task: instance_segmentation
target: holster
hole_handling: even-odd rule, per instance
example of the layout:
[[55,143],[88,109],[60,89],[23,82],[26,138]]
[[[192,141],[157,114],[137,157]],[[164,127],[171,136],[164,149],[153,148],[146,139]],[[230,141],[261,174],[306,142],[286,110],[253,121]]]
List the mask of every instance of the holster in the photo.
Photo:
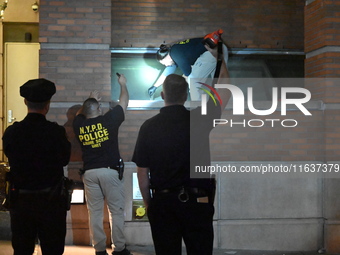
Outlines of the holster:
[[216,194],[216,180],[215,175],[213,175],[210,180],[211,182],[211,187],[212,187],[211,191],[209,195],[209,202],[213,204],[214,204],[214,202]]
[[73,191],[73,181],[68,178],[64,176],[63,175],[61,182],[61,197],[64,204],[67,210],[70,210],[71,204],[72,195]]
[[10,180],[10,172],[7,172],[6,174],[5,187],[5,198],[2,203],[2,206],[8,210],[12,208],[14,208],[13,207],[18,196],[18,192],[13,185]]
[[83,168],[80,168],[78,173],[79,173],[80,176],[84,175],[85,171]]
[[119,175],[119,179],[121,180],[123,179],[124,171],[125,167],[124,162],[122,158],[120,158],[119,161],[118,166],[118,170],[117,170]]

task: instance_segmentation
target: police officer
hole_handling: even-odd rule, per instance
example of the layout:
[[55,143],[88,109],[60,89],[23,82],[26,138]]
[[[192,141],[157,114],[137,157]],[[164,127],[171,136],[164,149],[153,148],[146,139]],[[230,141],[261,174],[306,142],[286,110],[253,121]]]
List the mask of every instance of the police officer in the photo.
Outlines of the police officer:
[[62,180],[64,175],[63,168],[69,162],[71,147],[63,127],[45,119],[49,110],[51,97],[56,93],[55,83],[45,79],[35,79],[28,81],[20,87],[20,94],[23,98],[28,110],[28,114],[22,121],[16,122],[5,130],[3,137],[3,146],[5,154],[8,158],[10,167],[11,199],[11,206],[10,210],[12,237],[12,244],[14,251],[14,255],[30,255],[34,253],[36,239],[39,239],[43,254],[54,255],[62,255],[64,250],[66,231],[66,205],[65,200],[61,193]]
[[[156,54],[156,58],[162,65],[166,66],[162,73],[153,85],[148,90],[149,97],[152,97],[156,91],[163,83],[167,76],[176,72],[177,68],[182,72],[185,77],[187,77],[187,82],[189,83],[190,93],[190,99],[193,101],[200,99],[199,87],[200,87],[198,82],[206,82],[207,78],[212,78],[215,72],[216,64],[216,58],[210,54],[203,43],[203,38],[191,38],[169,45],[162,44]],[[225,61],[226,63],[228,59],[228,48],[223,44],[223,48]]]
[[125,206],[124,187],[122,172],[122,161],[119,150],[118,141],[118,131],[125,118],[125,114],[129,100],[129,94],[127,88],[127,82],[126,78],[123,74],[119,74],[118,79],[121,89],[118,105],[114,102],[110,102],[110,110],[103,114],[99,100],[101,99],[98,91],[91,92],[90,97],[84,101],[73,122],[74,132],[81,145],[84,172],[83,179],[89,216],[89,225],[92,242],[96,255],[107,255],[106,246],[106,235],[104,231],[103,220],[103,209],[105,200],[109,211],[111,232],[111,239],[113,251],[112,255],[132,255],[126,247],[124,228],[124,210]]
[[[183,106],[187,98],[188,85],[184,78],[175,74],[170,74],[164,81],[161,95],[164,100],[165,106],[160,109],[160,113],[144,122],[140,129],[132,161],[136,163],[139,185],[147,211],[152,233],[155,249],[157,255],[168,255],[181,254],[183,239],[188,255],[211,255],[213,250],[213,220],[214,208],[213,204],[215,187],[214,179],[204,175],[202,179],[190,179],[190,173],[191,163],[201,165],[210,165],[209,134],[213,127],[212,120],[221,116],[221,112],[225,107],[231,95],[225,89],[219,93],[223,103],[215,105],[212,100],[208,101],[206,116],[201,115],[201,109],[197,108],[190,111]],[[224,59],[223,62],[220,77],[227,78],[228,74]],[[214,53],[210,48],[209,52]]]

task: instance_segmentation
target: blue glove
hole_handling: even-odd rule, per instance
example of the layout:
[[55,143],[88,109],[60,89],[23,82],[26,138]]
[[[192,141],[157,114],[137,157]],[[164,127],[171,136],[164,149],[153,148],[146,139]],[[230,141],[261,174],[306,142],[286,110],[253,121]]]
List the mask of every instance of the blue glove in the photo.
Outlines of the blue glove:
[[150,97],[155,93],[158,87],[152,86],[148,89],[148,93]]

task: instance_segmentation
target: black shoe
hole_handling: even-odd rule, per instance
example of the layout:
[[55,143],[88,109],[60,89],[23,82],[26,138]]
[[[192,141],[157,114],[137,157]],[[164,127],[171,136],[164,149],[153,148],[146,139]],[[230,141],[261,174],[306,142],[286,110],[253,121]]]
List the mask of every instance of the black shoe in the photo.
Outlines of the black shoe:
[[109,254],[105,251],[96,251],[96,255],[107,255]]
[[124,248],[124,250],[120,251],[113,251],[112,255],[133,255],[128,249]]
[[158,87],[152,86],[148,89],[148,93],[151,98],[156,91]]

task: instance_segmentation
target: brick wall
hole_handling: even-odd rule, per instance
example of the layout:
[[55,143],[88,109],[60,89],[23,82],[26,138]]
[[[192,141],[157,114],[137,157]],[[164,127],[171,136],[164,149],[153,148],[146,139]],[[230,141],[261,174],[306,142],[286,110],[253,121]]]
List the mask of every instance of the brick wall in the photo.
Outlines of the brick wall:
[[340,155],[340,127],[339,122],[340,110],[336,109],[338,110],[327,110],[325,113],[325,121],[324,119],[325,125],[325,147],[326,159],[329,161],[339,161]]
[[104,100],[108,101],[111,97],[111,76],[110,78],[111,66],[110,51],[108,50],[91,49],[93,50],[67,49],[41,49],[40,54],[40,73],[42,77],[49,79],[55,82],[57,86],[57,93],[53,98],[54,101],[67,102],[79,102],[87,98],[92,90],[96,89],[101,91]]
[[90,0],[79,1],[73,0],[69,1],[61,0],[41,0],[39,12],[40,12],[40,42],[57,43],[105,44],[109,44],[111,39],[111,2],[107,0],[88,1]]
[[[245,116],[235,118],[230,111],[225,111],[221,117],[229,120],[229,124],[216,127],[213,131],[211,137],[213,143],[212,148],[212,156],[214,161],[244,161],[248,162],[255,161],[277,161],[281,162],[290,161],[324,161],[323,144],[324,129],[323,124],[323,114],[317,111],[311,112],[312,116],[305,117],[300,111],[293,111],[288,113],[287,116],[281,116],[278,111],[269,116],[256,116],[247,112]],[[230,125],[231,119],[235,122],[246,124]],[[265,119],[276,119],[281,121],[270,122]],[[284,127],[287,126],[294,126],[298,123],[296,127]],[[293,119],[296,121],[289,121]]]
[[104,100],[110,100],[111,78],[110,79],[111,61],[109,46],[111,39],[111,2],[108,0],[88,1],[55,1],[47,0],[40,2],[40,22],[39,31],[41,47],[40,56],[40,76],[51,80],[56,83],[58,92],[53,100],[63,102],[79,102],[85,99],[93,89],[101,90]]
[[339,38],[340,30],[339,24],[340,20],[339,16],[340,12],[340,1],[333,1],[315,0],[305,6],[305,38],[304,47],[307,55],[305,69],[306,77],[339,77],[340,75],[339,69],[340,65],[340,53],[339,55],[340,42]]
[[[211,155],[213,161],[325,161],[324,144],[324,116],[322,112],[318,111],[311,111],[312,116],[308,117],[304,116],[300,111],[289,112],[288,116],[280,116],[279,111],[269,117],[272,119],[280,119],[280,122],[276,121],[273,128],[271,122],[265,120],[269,116],[255,116],[247,112],[245,116],[239,117],[232,116],[231,110],[225,110],[221,118],[229,121],[229,124],[216,127],[211,133],[210,137],[211,147]],[[155,115],[158,111],[128,111],[125,120],[120,130],[120,148],[126,161],[131,161],[133,151],[139,128],[143,120]],[[281,122],[283,119],[294,119],[299,123],[295,128],[282,127]],[[250,127],[263,125],[257,120],[263,120],[264,127]],[[231,119],[235,122],[243,124],[238,124],[230,125]],[[286,121],[284,125],[294,125],[294,123]],[[139,119],[135,118],[138,113]],[[330,115],[330,122],[332,118]]]
[[314,55],[307,59],[305,64],[305,68],[306,76],[311,78],[318,77],[339,77],[340,75],[340,53],[334,52],[324,52],[326,53],[321,53],[314,56]]
[[335,0],[316,0],[305,6],[305,51],[308,52],[321,48],[325,46],[340,46],[339,37],[339,33],[340,29],[338,25],[340,21],[339,15],[340,9],[340,2]]
[[225,31],[223,36],[229,47],[250,48],[284,48],[303,49],[303,12],[304,0],[293,0],[277,1],[263,0],[259,1],[249,0],[240,1],[230,0],[202,1],[186,0],[188,1],[176,0],[153,1],[147,0],[137,0],[126,1],[112,0],[112,7],[113,12],[112,21],[112,40],[111,45],[115,47],[157,47],[162,43],[168,43],[192,37],[201,36],[221,28]]

